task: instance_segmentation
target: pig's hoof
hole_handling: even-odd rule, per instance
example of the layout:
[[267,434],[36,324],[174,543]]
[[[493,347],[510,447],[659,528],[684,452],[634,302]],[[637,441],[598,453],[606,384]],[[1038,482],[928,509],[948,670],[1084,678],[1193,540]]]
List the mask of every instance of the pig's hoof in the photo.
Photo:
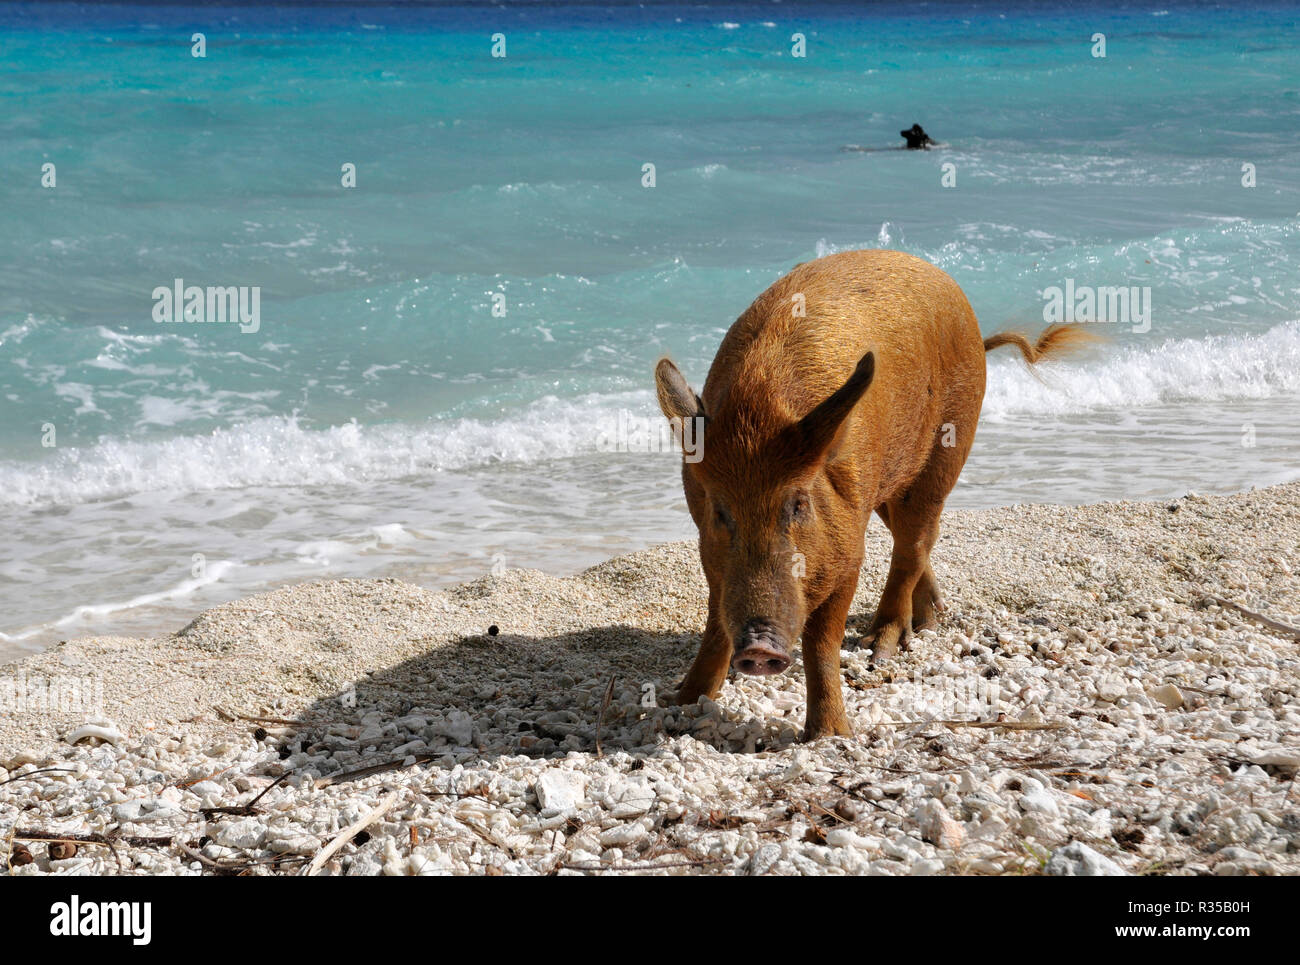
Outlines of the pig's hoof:
[[876,641],[872,648],[872,655],[874,660],[880,660],[892,658],[898,655],[899,649],[897,641]]
[[931,629],[938,626],[940,616],[947,608],[937,596],[932,596],[918,605],[917,600],[913,600],[913,616],[911,624],[913,632],[918,632],[925,629]]
[[686,706],[696,703],[702,697],[707,697],[715,700],[719,695],[721,687],[712,692],[696,687],[683,686],[673,697],[671,701],[673,705]]
[[900,650],[906,650],[909,646],[910,627],[904,621],[894,620],[874,629],[864,638],[864,642],[870,644],[873,654],[873,658],[877,660],[890,658],[896,656]]
[[917,613],[913,618],[912,623],[912,628],[913,632],[919,632],[923,630],[936,628],[938,624],[938,616],[934,611]]
[[802,742],[810,742],[820,738],[833,736],[852,737],[852,731],[846,720],[838,722],[831,722],[811,723],[807,724],[800,738]]

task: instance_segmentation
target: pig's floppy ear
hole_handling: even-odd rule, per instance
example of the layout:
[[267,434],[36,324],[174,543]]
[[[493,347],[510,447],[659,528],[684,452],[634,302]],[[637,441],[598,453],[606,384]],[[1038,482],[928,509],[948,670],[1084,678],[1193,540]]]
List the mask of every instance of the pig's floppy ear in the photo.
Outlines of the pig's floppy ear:
[[676,419],[682,422],[705,415],[703,404],[699,397],[691,390],[683,375],[669,358],[663,358],[658,363],[655,370],[656,391],[660,407],[666,417],[670,420]]
[[853,409],[865,393],[873,379],[875,366],[873,352],[868,352],[859,361],[853,373],[843,385],[802,419],[798,424],[801,455],[806,462],[813,463],[825,457],[832,447],[838,432]]

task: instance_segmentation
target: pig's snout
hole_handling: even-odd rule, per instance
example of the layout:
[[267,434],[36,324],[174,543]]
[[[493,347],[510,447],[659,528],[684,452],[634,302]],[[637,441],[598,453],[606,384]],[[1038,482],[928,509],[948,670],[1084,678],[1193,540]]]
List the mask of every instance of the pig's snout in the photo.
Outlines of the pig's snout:
[[762,620],[751,620],[745,624],[736,646],[732,664],[733,668],[741,673],[758,676],[780,674],[790,665],[790,659],[786,647],[772,625]]

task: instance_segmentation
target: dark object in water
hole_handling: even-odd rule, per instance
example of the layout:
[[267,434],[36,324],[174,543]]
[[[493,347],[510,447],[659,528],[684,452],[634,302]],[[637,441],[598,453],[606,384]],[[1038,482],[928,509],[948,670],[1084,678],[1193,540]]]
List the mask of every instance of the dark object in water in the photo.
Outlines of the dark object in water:
[[936,142],[923,130],[919,124],[914,124],[911,128],[900,131],[900,135],[906,139],[906,149],[925,149]]

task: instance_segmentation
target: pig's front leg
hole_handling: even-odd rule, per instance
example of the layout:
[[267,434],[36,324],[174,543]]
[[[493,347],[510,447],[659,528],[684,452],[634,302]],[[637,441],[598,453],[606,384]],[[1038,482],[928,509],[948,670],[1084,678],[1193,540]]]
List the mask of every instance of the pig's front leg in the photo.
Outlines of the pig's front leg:
[[840,650],[845,634],[846,620],[856,587],[858,570],[855,566],[852,570],[852,578],[832,593],[822,605],[809,616],[803,631],[802,644],[806,678],[808,710],[803,740],[808,741],[827,736],[851,736],[852,732],[843,703],[840,663]]
[[682,705],[694,703],[700,696],[717,697],[727,676],[732,656],[733,648],[721,626],[714,604],[711,600],[708,618],[701,645],[693,664],[677,694],[674,702]]

